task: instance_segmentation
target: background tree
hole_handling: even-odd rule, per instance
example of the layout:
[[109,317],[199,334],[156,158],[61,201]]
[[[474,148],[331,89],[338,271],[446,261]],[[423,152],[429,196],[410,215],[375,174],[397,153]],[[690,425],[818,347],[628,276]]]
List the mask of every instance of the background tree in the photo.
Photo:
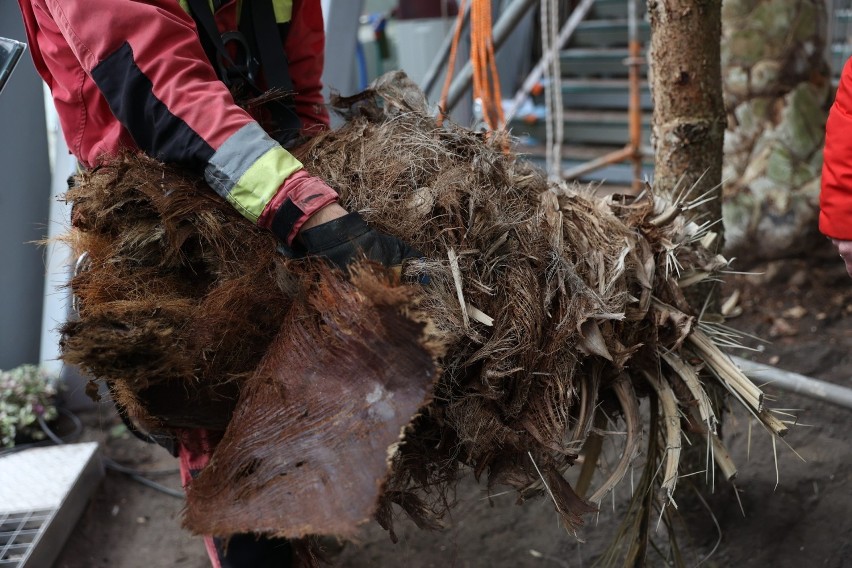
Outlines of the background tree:
[[[654,101],[653,122],[653,138],[655,149],[654,177],[656,187],[665,192],[680,187],[693,187],[692,197],[708,193],[719,198],[708,201],[698,209],[699,213],[713,220],[721,218],[721,194],[722,150],[726,123],[723,102],[721,72],[721,0],[649,0],[648,5],[651,26],[650,69],[651,89]],[[721,249],[723,238],[722,228],[720,223],[716,231],[720,234],[714,246]]]

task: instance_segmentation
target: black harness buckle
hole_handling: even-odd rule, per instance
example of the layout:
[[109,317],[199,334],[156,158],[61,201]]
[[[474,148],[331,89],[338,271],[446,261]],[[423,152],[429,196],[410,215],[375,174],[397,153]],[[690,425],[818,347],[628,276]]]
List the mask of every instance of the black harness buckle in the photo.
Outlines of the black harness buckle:
[[[216,59],[221,79],[229,85],[245,82],[255,85],[259,63],[253,55],[248,41],[244,34],[235,30],[222,33],[221,38],[224,48],[235,56],[229,59],[224,53],[217,53]],[[229,44],[234,44],[233,49],[229,48]]]

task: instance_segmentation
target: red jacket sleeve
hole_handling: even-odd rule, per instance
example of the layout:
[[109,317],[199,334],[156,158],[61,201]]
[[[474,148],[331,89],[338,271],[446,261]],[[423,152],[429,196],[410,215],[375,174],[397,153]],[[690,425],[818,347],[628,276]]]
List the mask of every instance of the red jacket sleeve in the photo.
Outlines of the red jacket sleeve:
[[841,240],[852,240],[852,58],[844,66],[837,92],[827,120],[823,167],[821,184],[819,228],[821,232],[827,236]]
[[[254,223],[272,201],[287,205],[284,228],[296,227],[315,211],[337,198],[335,192],[321,183],[284,183],[303,168],[299,161],[266,134],[257,122],[234,102],[227,88],[219,81],[200,44],[193,21],[174,0],[20,0],[30,42],[39,42],[33,53],[39,71],[54,91],[67,138],[84,140],[68,146],[77,149],[87,163],[93,166],[92,148],[98,146],[98,135],[112,129],[108,119],[119,122],[138,148],[163,161],[181,163],[204,171],[205,178],[212,188]],[[100,110],[100,128],[91,130],[88,112]],[[119,149],[114,146],[103,149],[108,153]]]
[[290,27],[285,46],[291,76],[296,93],[295,100],[297,113],[302,121],[302,134],[311,135],[329,127],[329,115],[324,103],[321,78],[324,64],[325,38],[323,17],[319,0],[294,0]]
[[[236,105],[226,87],[218,80],[199,42],[193,22],[175,0],[150,0],[143,2],[127,0],[31,0],[37,17],[48,17],[55,23],[86,74],[93,78],[115,114],[143,150],[162,155],[166,137],[190,144],[185,151],[194,155],[182,155],[179,147],[163,158],[172,161],[206,160],[205,151],[210,155],[231,135],[253,119]],[[192,132],[204,142],[191,141]],[[132,121],[142,115],[144,120]]]

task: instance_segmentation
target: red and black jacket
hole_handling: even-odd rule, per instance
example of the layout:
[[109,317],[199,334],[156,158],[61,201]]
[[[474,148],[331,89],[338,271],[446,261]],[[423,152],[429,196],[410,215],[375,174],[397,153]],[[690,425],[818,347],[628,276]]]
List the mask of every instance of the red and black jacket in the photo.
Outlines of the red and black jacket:
[[[220,81],[202,46],[195,23],[179,0],[19,0],[35,66],[51,91],[69,150],[86,166],[93,166],[127,148],[137,148],[162,161],[179,163],[202,170],[209,185],[249,219],[267,228],[277,222],[278,234],[293,236],[307,217],[338,198],[334,190],[304,172],[301,164],[262,128],[255,118],[236,104],[228,88]],[[319,0],[275,1],[276,18],[290,23],[284,46],[294,90],[294,104],[305,134],[327,127],[328,121],[320,90],[324,48],[323,23]],[[229,0],[214,9],[215,22],[221,33],[237,29],[238,0]]]

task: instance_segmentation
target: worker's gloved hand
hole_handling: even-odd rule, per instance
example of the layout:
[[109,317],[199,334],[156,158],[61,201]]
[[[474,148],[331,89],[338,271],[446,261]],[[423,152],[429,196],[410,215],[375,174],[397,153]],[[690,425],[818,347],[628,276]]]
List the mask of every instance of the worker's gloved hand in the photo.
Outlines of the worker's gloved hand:
[[848,274],[852,277],[852,241],[847,241],[835,239],[831,240],[845,263]]
[[377,262],[387,267],[400,267],[406,260],[423,258],[423,254],[395,237],[381,233],[371,228],[356,211],[342,217],[323,223],[312,228],[301,231],[296,239],[302,250],[306,255],[325,258],[332,264],[344,270],[353,262],[363,258]]

